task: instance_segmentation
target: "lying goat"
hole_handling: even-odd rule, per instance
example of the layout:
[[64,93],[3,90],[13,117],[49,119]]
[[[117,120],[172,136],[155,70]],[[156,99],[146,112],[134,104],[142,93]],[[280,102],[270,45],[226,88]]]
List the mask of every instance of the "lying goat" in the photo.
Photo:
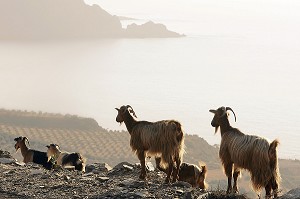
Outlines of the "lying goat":
[[45,146],[48,148],[47,152],[48,160],[49,162],[52,157],[53,159],[53,161],[57,163],[56,164],[63,166],[63,167],[68,165],[69,166],[75,166],[75,169],[81,171],[85,172],[85,162],[86,162],[85,158],[82,157],[80,153],[73,153],[61,152],[60,148],[58,145],[54,144],[49,144],[51,145]]
[[[205,189],[207,188],[207,184],[205,181],[206,176],[207,172],[207,169],[205,165],[199,167],[196,165],[183,162],[181,165],[180,165],[178,177],[179,175],[179,181],[182,181],[187,182],[192,185],[192,186],[198,188]],[[161,168],[160,165],[161,158],[157,157],[155,158],[156,164],[156,168],[166,173],[166,169]]]
[[15,138],[14,141],[16,141],[15,148],[17,152],[19,148],[20,150],[21,148],[21,153],[24,159],[23,160],[24,163],[32,162],[38,164],[43,165],[43,167],[47,169],[51,169],[53,166],[52,162],[48,161],[47,153],[45,152],[38,151],[31,149],[28,148],[26,144],[27,142],[29,146],[29,141],[27,137],[20,137],[22,136]]

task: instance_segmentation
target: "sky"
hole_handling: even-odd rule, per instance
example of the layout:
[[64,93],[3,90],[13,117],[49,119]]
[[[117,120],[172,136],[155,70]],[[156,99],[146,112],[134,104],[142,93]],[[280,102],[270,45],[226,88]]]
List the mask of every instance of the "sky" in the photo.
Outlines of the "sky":
[[[268,34],[277,35],[281,37],[288,33],[294,36],[299,35],[300,31],[300,26],[296,24],[300,24],[300,1],[294,0],[210,0],[124,0],[84,0],[88,5],[98,4],[112,15],[118,15],[138,18],[139,19],[150,19],[156,22],[163,21],[170,29],[172,28],[182,33],[193,34],[199,33],[206,34],[220,33],[231,34],[235,32],[247,34]],[[173,21],[182,21],[182,27],[175,27]],[[201,23],[197,25],[190,23],[193,19],[197,20],[201,19]]]

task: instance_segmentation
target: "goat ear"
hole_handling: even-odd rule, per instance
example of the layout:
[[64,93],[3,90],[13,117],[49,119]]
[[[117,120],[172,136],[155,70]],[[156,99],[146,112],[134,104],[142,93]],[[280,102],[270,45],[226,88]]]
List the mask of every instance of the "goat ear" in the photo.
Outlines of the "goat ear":
[[114,108],[118,111],[120,111],[120,109],[118,108]]
[[48,145],[45,147],[50,148],[50,146]]
[[216,110],[211,109],[208,111],[215,114],[216,112]]

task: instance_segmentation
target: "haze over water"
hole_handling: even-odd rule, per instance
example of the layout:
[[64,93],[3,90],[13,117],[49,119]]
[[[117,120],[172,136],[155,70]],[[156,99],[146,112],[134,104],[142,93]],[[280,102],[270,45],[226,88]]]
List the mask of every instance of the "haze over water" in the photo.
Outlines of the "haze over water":
[[0,42],[1,95],[0,104],[2,108],[77,114],[83,116],[95,118],[102,127],[114,130],[125,130],[125,125],[120,126],[115,121],[116,114],[115,107],[131,104],[140,120],[155,121],[165,119],[176,119],[182,123],[186,133],[199,135],[212,144],[220,144],[220,133],[214,134],[214,130],[210,125],[213,115],[207,110],[229,105],[236,113],[237,123],[230,114],[231,125],[239,128],[242,132],[280,140],[279,153],[280,158],[300,158],[300,148],[298,144],[300,137],[300,91],[299,84],[300,44],[299,15],[296,11],[300,4],[296,1],[247,1],[243,2],[233,1],[191,1],[189,5],[179,0],[172,4],[168,0],[155,10],[156,0],[149,7],[141,5],[147,1],[134,1],[129,5],[124,5],[119,1],[85,1],[89,3],[96,2],[111,14],[133,17],[142,20],[150,20],[163,23],[171,30],[186,34],[185,38],[159,39],[121,39],[81,41],[31,42]]

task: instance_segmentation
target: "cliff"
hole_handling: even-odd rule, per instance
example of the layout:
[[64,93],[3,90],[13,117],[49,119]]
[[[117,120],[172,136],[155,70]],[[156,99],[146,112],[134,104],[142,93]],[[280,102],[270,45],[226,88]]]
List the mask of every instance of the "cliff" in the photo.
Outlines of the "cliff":
[[84,39],[107,38],[145,37],[168,37],[181,36],[158,25],[151,23],[151,29],[150,33],[145,33],[149,31],[149,26],[138,26],[139,31],[126,30],[122,28],[119,17],[110,14],[97,5],[90,6],[85,4],[83,0],[0,0],[0,40],[36,40],[59,39]]

